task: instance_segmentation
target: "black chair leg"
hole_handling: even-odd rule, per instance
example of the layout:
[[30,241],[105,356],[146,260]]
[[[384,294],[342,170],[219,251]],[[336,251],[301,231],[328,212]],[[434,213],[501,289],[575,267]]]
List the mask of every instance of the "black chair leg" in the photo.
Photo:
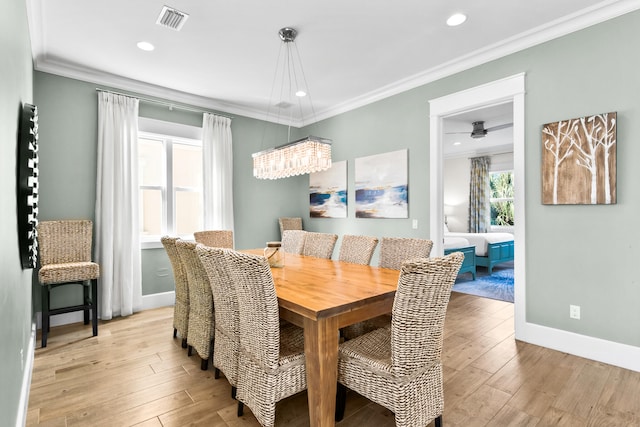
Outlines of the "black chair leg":
[[187,340],[188,339],[184,338],[182,340],[182,348],[186,348],[188,347]]
[[176,338],[177,336],[177,330],[175,327],[173,330],[173,338]]
[[193,351],[193,348],[190,344],[188,347],[188,356],[191,356]]
[[442,427],[442,415],[441,415],[437,417],[435,419],[435,427]]
[[235,400],[236,398],[237,388],[234,386],[232,386],[231,391],[231,398]]
[[214,377],[215,379],[219,379],[220,375],[220,370],[217,368],[215,368],[214,373]]
[[243,410],[244,404],[242,402],[238,401],[237,416],[239,417],[243,416]]
[[336,401],[335,420],[337,422],[341,421],[344,417],[345,408],[346,404],[346,388],[343,384],[339,383],[337,385]]
[[83,293],[83,304],[85,307],[83,311],[84,313],[84,325],[88,325],[90,321],[90,305],[92,308],[91,300],[89,294],[89,288],[88,283],[84,282],[82,283]]
[[[98,336],[98,294],[97,279],[93,279],[91,286],[92,287],[91,292],[91,307],[93,336]],[[89,322],[84,322],[87,323]]]
[[208,368],[208,359],[202,359],[201,362],[201,370],[205,370],[205,372]]
[[49,289],[48,285],[42,285],[41,292],[41,303],[42,307],[41,311],[42,335],[42,339],[41,346],[42,348],[46,347],[47,343],[47,334],[49,330],[50,317],[49,316]]

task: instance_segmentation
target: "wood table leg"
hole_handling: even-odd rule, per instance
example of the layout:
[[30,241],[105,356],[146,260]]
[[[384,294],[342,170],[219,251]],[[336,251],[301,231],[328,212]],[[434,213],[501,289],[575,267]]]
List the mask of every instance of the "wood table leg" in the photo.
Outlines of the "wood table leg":
[[339,336],[338,323],[336,317],[331,317],[316,320],[305,318],[304,323],[305,352],[310,423],[310,427],[320,427],[335,426],[335,413],[337,378],[337,365]]

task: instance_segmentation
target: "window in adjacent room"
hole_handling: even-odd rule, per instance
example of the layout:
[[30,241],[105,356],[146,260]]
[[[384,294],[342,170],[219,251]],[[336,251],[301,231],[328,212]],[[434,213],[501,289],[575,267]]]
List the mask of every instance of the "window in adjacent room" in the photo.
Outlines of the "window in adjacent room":
[[491,230],[509,229],[514,226],[514,199],[513,176],[513,170],[506,171],[498,171],[490,173],[490,184],[491,194],[490,199],[491,221]]
[[148,132],[140,130],[138,137],[140,222],[142,247],[149,247],[149,243],[158,243],[161,236],[168,235],[192,238],[193,232],[203,228],[203,188],[202,165],[202,143],[200,139],[189,138],[161,133]]

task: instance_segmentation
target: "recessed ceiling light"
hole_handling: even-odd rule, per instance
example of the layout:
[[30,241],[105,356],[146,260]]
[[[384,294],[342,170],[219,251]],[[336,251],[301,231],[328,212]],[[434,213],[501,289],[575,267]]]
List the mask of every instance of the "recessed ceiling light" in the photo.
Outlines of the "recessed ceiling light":
[[147,51],[152,51],[155,49],[154,45],[148,42],[144,41],[141,41],[137,43],[137,47],[142,50]]
[[448,26],[457,26],[465,22],[467,18],[465,14],[457,13],[452,15],[448,18],[446,22]]
[[298,97],[305,97],[307,95],[305,91],[301,90],[299,90],[294,94]]

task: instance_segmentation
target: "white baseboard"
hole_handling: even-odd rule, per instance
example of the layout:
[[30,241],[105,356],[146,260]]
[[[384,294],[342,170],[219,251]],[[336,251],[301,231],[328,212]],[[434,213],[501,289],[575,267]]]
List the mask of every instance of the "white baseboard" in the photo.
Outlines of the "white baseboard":
[[23,373],[22,384],[20,392],[20,403],[16,420],[16,427],[22,427],[26,425],[27,417],[30,388],[34,363],[36,339],[36,325],[32,323],[32,328],[30,334]]
[[168,291],[170,292],[158,293],[154,294],[146,295],[142,297],[142,310],[146,310],[151,309],[162,307],[175,305],[175,291]]
[[[168,306],[173,306],[175,303],[175,291],[166,292],[147,295],[142,296],[142,305],[141,310],[145,310]],[[53,316],[50,319],[50,326],[52,327],[75,323],[84,322],[84,316],[82,311],[76,311],[78,312],[65,313]],[[41,312],[36,312],[36,321],[37,329],[41,329]]]
[[525,323],[520,333],[516,333],[516,339],[544,347],[604,363],[635,371],[640,372],[640,347],[633,346],[578,334],[571,332],[530,323]]

